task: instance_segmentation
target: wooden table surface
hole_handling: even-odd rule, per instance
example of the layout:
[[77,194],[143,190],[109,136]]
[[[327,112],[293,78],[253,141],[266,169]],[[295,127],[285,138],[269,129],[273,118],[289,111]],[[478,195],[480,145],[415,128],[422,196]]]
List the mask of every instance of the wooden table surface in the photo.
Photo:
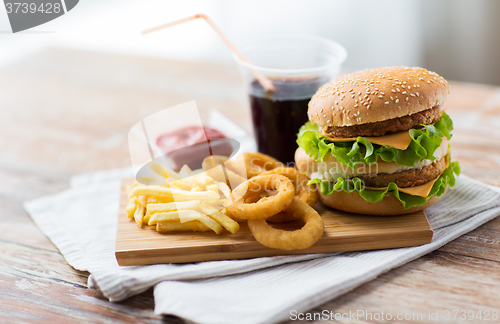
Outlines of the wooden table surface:
[[[0,70],[0,322],[22,322],[155,323],[180,320],[170,317],[164,318],[153,313],[154,302],[151,290],[120,303],[111,303],[97,292],[87,289],[88,272],[79,272],[70,267],[56,248],[35,225],[22,207],[23,201],[68,189],[70,176],[82,173],[129,166],[127,130],[141,119],[159,110],[194,99],[202,111],[215,107],[247,130],[251,129],[247,99],[236,65],[222,66],[203,63],[176,62],[157,59],[140,58],[55,48],[42,51]],[[387,273],[334,300],[327,300],[313,311],[354,312],[358,311],[411,314],[439,311],[443,317],[445,310],[500,311],[500,219],[495,219],[434,252]],[[452,94],[448,104],[448,112],[456,122],[453,140],[453,159],[460,161],[464,174],[489,184],[500,186],[500,87],[452,82]],[[338,322],[353,322],[347,318]]]

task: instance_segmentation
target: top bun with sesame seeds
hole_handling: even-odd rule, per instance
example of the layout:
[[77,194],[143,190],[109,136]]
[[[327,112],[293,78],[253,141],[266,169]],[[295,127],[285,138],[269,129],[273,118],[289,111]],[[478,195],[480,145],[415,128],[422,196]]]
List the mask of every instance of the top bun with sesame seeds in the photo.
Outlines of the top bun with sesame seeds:
[[[323,129],[322,133],[327,136],[338,137],[367,136],[380,136],[388,132],[396,132],[409,129],[419,124],[429,124],[440,115],[439,106],[449,98],[449,86],[446,80],[437,74],[422,68],[412,67],[386,67],[366,70],[347,75],[324,85],[318,90],[309,103],[308,112],[309,119]],[[358,133],[360,127],[344,128],[350,126],[364,125],[374,123],[368,132]],[[394,120],[381,125],[377,123],[414,115],[418,118],[408,118],[397,123],[403,125],[394,125]],[[417,114],[433,109],[435,111],[422,114]]]

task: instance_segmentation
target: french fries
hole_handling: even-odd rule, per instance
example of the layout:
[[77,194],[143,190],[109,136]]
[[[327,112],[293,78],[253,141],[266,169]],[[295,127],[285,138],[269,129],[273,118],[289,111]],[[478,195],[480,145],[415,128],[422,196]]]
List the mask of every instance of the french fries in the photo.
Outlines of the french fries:
[[167,232],[178,231],[209,231],[212,230],[201,222],[193,221],[182,223],[179,221],[161,221],[156,223],[156,230],[161,233]]
[[127,204],[126,210],[128,218],[132,218],[134,217],[137,206],[137,199],[136,197],[132,197],[134,198],[130,199],[128,205]]
[[233,234],[237,232],[240,228],[239,224],[216,208],[210,205],[203,203],[205,204],[200,204],[199,208],[200,208],[203,213],[207,214],[211,218],[218,222],[227,230]]
[[193,210],[197,208],[200,204],[202,202],[199,200],[192,200],[194,201],[178,202],[148,204],[147,209],[147,214],[151,214],[179,210]]
[[150,196],[146,196],[146,202],[148,205],[150,204],[167,203],[174,202],[174,201],[173,197],[168,197],[164,196],[162,197],[158,196],[156,197]]
[[179,210],[177,211],[163,212],[152,214],[148,221],[148,225],[155,225],[159,221],[172,221],[177,220],[182,223],[195,220],[199,220],[201,218],[205,216],[198,211],[192,210]]
[[220,223],[219,223],[213,219],[207,216],[204,216],[200,218],[199,219],[200,222],[208,227],[213,230],[216,234],[220,234],[221,233],[223,228]]
[[160,196],[173,197],[175,201],[205,200],[209,201],[212,200],[216,200],[220,198],[220,195],[212,191],[205,191],[195,192],[172,188],[150,185],[152,186],[139,186],[135,187],[131,190],[129,194],[129,198],[136,196]]
[[144,210],[145,209],[144,206],[138,205],[136,209],[134,214],[134,218],[136,222],[139,226],[140,227],[142,227],[143,224]]
[[224,204],[231,195],[231,190],[225,181],[219,181],[213,178],[203,169],[192,170],[186,165],[177,172],[166,168],[157,162],[150,162],[149,167],[159,176],[164,177],[165,185],[149,185],[136,183],[128,189],[129,202],[126,208],[127,216],[134,219],[140,227],[144,225],[155,226],[158,232],[184,231],[212,231],[219,235],[225,229],[231,233],[236,233],[240,228],[238,223],[226,215],[221,210],[225,211]]

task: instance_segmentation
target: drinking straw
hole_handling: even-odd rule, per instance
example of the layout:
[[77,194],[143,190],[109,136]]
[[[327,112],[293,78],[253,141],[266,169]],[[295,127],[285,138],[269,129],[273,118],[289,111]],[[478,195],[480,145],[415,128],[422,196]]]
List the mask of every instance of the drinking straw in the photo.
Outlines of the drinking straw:
[[[248,60],[229,40],[212,21],[207,15],[203,14],[198,14],[184,18],[171,22],[158,26],[147,29],[142,31],[143,35],[186,22],[199,18],[203,18],[214,30],[221,38],[224,42],[237,57],[242,61],[251,64]],[[263,75],[257,71],[250,69],[250,71],[252,74],[265,89],[269,92],[273,92],[276,90],[274,86],[270,80]]]

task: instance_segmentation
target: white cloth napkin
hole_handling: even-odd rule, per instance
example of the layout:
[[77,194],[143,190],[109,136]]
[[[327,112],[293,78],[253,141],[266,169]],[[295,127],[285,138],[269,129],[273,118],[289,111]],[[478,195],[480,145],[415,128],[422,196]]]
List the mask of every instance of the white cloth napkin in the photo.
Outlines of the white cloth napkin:
[[435,234],[432,243],[418,247],[359,252],[270,257],[242,260],[122,267],[118,266],[114,255],[120,179],[132,176],[130,168],[74,177],[71,182],[72,188],[57,194],[26,202],[24,206],[35,222],[59,249],[70,265],[79,270],[90,271],[89,288],[99,288],[110,301],[119,301],[144,291],[154,286],[155,312],[159,314],[170,314],[201,323],[269,323],[289,319],[291,311],[304,312],[371,280],[383,273],[428,253],[500,215],[500,194],[497,188],[480,183],[465,176],[460,176],[455,187],[437,204],[425,210]]

